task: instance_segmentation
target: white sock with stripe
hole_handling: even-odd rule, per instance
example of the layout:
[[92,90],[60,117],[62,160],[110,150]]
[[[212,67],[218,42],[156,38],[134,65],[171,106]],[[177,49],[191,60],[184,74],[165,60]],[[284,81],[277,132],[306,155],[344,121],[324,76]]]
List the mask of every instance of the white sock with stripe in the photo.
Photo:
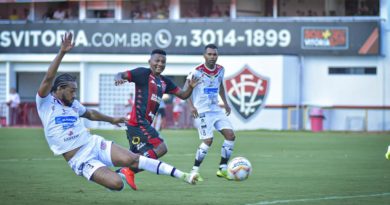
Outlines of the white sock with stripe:
[[164,162],[157,160],[149,158],[142,156],[140,156],[139,159],[139,164],[138,168],[141,169],[160,175],[169,175],[176,178],[182,178],[184,174],[183,172],[168,164]]

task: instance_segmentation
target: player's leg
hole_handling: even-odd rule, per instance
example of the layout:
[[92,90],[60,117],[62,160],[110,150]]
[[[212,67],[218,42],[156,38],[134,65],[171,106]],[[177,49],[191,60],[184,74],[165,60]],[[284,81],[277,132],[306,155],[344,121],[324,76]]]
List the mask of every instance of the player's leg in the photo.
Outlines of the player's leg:
[[162,130],[161,129],[162,118],[160,113],[158,113],[157,116],[153,121],[154,126],[153,127],[158,131]]
[[207,139],[203,139],[201,144],[199,146],[196,152],[195,157],[194,165],[193,165],[191,173],[192,172],[199,172],[199,168],[206,156],[211,145],[213,141],[213,138],[209,138]]
[[121,191],[124,187],[124,181],[121,176],[107,167],[105,166],[98,168],[93,174],[91,178],[91,180],[111,190]]
[[101,137],[96,135],[91,135],[90,139],[88,143],[80,147],[78,151],[68,161],[69,165],[77,175],[83,176],[87,179],[95,182],[111,190],[122,190],[124,184],[120,176],[116,173],[108,168],[109,167],[113,166],[111,159],[111,152],[112,142],[108,141]]
[[[129,148],[132,153],[139,154],[143,154],[143,152],[140,152],[139,148],[145,145],[145,140],[143,135],[139,128],[134,126],[127,125],[126,135],[129,142]],[[125,174],[127,177],[127,182],[130,186],[132,188],[136,191],[137,187],[135,183],[135,174],[141,171],[137,168],[130,168],[129,166],[129,169],[118,169],[117,172],[126,172]]]
[[229,129],[224,129],[220,131],[225,138],[225,139],[222,145],[221,150],[221,158],[219,166],[219,170],[217,172],[217,176],[226,178],[227,176],[227,164],[233,152],[235,140],[235,136],[233,130]]
[[164,162],[139,155],[133,153],[118,145],[113,144],[111,150],[111,156],[112,162],[114,166],[126,167],[125,169],[129,167],[138,169],[142,169],[159,175],[169,175],[178,179],[181,179],[191,184],[195,184],[198,180],[198,174],[193,174],[185,173],[178,169]]
[[156,159],[161,157],[166,154],[168,150],[166,145],[160,135],[155,128],[149,125],[139,127],[129,126],[128,124],[126,133],[129,141],[130,150],[135,153],[143,155],[152,158]]
[[161,157],[165,155],[168,151],[167,145],[165,143],[163,139],[159,133],[154,127],[147,125],[146,125],[139,130],[142,132],[142,137],[141,141],[145,141],[147,145],[142,148],[141,147],[140,153],[143,153],[144,156],[156,159]]
[[[130,149],[133,153],[139,154],[151,158],[156,159],[163,156],[167,153],[167,147],[162,138],[159,137],[159,133],[151,126],[138,127],[130,126],[128,124],[126,133],[129,141]],[[128,183],[133,189],[137,189],[135,182],[135,174],[139,172],[144,171],[143,170],[133,167],[129,169],[122,169],[121,171],[127,172],[128,179]]]
[[[156,159],[160,158],[161,157],[167,153],[167,147],[163,140],[162,139],[158,137],[156,138],[152,138],[152,137],[149,139],[150,143],[144,141],[148,141],[147,137],[145,136],[141,137],[140,135],[141,141],[141,142],[145,142],[142,147],[138,147],[137,145],[133,146],[131,149],[144,156],[149,158]],[[127,181],[130,186],[136,191],[137,187],[135,183],[135,174],[143,171],[144,170],[140,169],[132,167],[133,168],[125,169],[121,169],[122,172],[126,172],[126,174],[128,177]]]
[[388,149],[385,155],[386,159],[390,160],[390,146],[389,144]]
[[166,154],[168,149],[167,150],[167,146],[164,141],[163,141],[158,144],[160,145],[157,145],[157,146],[153,148],[153,150],[156,154],[158,159],[159,158],[160,158]]
[[198,116],[200,117],[195,119],[196,122],[195,122],[198,127],[198,132],[200,140],[202,141],[197,150],[195,155],[195,159],[193,167],[191,172],[199,172],[199,170],[200,166],[207,154],[209,149],[212,144],[213,140],[213,122],[209,120],[209,119],[205,113],[203,113]]
[[165,121],[166,117],[165,119],[166,114],[165,112],[165,108],[161,108],[159,112],[159,113],[161,117],[161,124],[160,128],[159,132],[160,131],[166,127],[165,124],[166,126],[166,119]]
[[221,158],[220,162],[219,169],[217,172],[217,176],[227,178],[227,164],[233,152],[234,148],[235,140],[235,135],[232,126],[224,114],[219,114],[217,118],[218,120],[215,124],[216,129],[219,130],[224,137],[225,138],[221,148]]

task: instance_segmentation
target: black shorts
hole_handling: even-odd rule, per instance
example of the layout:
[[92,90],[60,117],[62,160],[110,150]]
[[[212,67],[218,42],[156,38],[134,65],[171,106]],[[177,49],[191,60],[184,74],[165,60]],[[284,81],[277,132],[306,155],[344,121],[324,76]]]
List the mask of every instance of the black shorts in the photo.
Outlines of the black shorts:
[[[131,151],[135,153],[138,153],[142,155],[147,155],[148,153],[147,152],[158,146],[164,141],[160,136],[158,132],[152,126],[148,124],[146,125],[132,126],[127,124],[127,132],[126,130],[128,141],[129,139],[130,151]],[[156,158],[154,157],[152,156],[152,158]]]
[[159,107],[158,112],[161,116],[161,117],[165,117],[166,115],[165,108],[160,108]]

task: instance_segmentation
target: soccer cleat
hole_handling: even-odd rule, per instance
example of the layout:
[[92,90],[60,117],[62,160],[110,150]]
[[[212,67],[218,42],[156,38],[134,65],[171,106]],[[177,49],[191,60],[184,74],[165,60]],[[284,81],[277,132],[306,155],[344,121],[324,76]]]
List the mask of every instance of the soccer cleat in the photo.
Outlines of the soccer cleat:
[[385,155],[386,159],[390,160],[390,146],[389,146],[386,154]]
[[226,178],[224,179],[230,180],[229,176],[228,178],[227,170],[218,170],[216,173],[217,177]]
[[193,170],[189,173],[196,173],[198,176],[198,180],[196,181],[203,182],[204,181],[202,177],[200,175],[198,171],[194,170]]
[[119,172],[124,175],[127,183],[133,190],[137,190],[137,187],[135,183],[135,178],[134,173],[131,169],[127,167],[124,167],[120,169]]
[[183,178],[184,181],[190,184],[191,184],[195,185],[199,180],[199,173],[195,172],[191,172],[193,173],[184,173]]

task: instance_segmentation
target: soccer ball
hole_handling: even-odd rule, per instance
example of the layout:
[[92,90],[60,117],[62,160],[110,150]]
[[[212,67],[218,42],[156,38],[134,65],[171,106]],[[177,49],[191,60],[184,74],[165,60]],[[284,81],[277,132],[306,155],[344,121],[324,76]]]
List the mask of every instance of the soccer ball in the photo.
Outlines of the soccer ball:
[[243,157],[237,157],[233,159],[228,163],[227,172],[228,178],[233,180],[240,181],[246,180],[248,178],[252,171],[252,166],[249,160]]

